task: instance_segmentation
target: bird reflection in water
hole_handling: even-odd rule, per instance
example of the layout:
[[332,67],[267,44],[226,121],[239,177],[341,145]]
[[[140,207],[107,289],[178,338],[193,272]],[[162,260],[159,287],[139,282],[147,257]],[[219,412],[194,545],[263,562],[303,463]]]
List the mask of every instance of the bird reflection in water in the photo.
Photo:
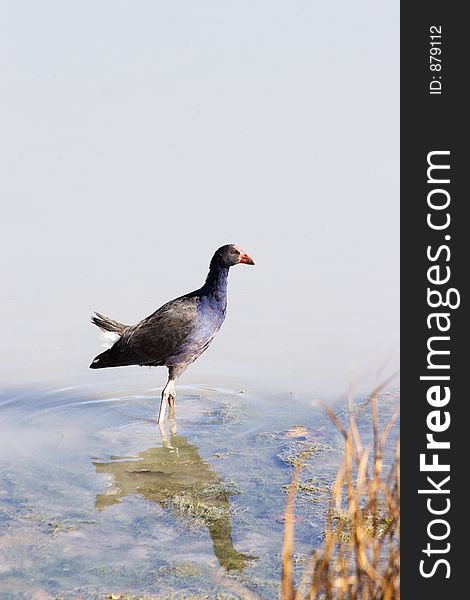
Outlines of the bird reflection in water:
[[145,498],[207,527],[212,540],[214,553],[220,565],[227,570],[242,570],[253,560],[257,558],[239,552],[234,548],[231,534],[230,505],[229,500],[231,493],[222,480],[201,457],[196,446],[190,444],[184,436],[176,434],[174,423],[169,439],[162,430],[163,447],[153,447],[138,453],[133,460],[113,460],[109,462],[93,462],[97,473],[106,474],[113,476],[113,484],[110,489],[96,497],[95,506],[100,511],[116,503],[129,494],[139,494]]

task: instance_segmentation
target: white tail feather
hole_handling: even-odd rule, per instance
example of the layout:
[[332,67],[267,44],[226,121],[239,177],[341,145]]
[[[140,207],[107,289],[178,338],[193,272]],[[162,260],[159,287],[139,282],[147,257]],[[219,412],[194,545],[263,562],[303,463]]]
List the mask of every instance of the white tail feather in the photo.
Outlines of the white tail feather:
[[120,335],[116,332],[111,332],[103,330],[100,330],[101,336],[100,334],[100,338],[103,342],[102,347],[107,349],[111,348],[114,343],[115,342],[119,339]]

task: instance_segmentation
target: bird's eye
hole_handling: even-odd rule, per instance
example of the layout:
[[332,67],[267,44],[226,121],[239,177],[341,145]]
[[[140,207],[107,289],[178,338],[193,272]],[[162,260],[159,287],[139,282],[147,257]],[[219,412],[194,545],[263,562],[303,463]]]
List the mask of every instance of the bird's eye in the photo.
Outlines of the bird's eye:
[[232,254],[234,255],[238,253],[238,251],[234,249],[232,249],[231,251],[231,255]]

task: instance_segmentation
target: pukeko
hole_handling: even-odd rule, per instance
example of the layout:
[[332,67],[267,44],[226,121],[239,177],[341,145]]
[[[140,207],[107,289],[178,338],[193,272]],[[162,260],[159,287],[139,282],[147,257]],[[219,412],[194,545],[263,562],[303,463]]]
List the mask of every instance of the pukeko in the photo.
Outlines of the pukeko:
[[93,369],[131,365],[152,366],[167,366],[169,371],[168,380],[162,392],[158,423],[162,423],[165,417],[166,403],[173,410],[176,396],[175,389],[175,381],[207,348],[224,321],[226,315],[228,274],[230,267],[240,263],[253,265],[254,261],[236,245],[229,244],[221,247],[216,251],[211,261],[208,275],[203,286],[197,290],[168,302],[152,314],[135,325],[128,326],[97,313],[92,318],[92,322],[104,332],[109,332],[119,337],[112,347],[97,356],[89,366]]

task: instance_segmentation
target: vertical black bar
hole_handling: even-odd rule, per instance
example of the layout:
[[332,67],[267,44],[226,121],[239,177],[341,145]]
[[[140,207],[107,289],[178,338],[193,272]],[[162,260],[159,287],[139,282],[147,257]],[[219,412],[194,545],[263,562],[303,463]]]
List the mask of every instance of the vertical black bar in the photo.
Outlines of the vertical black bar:
[[[466,417],[469,403],[466,362],[469,350],[465,337],[469,329],[465,311],[468,294],[469,223],[465,217],[470,201],[469,193],[464,188],[469,152],[467,148],[469,100],[464,89],[468,71],[465,62],[470,53],[462,3],[429,1],[401,3],[401,256],[402,422],[402,598],[465,598],[469,592],[465,590],[468,573],[466,543],[470,527],[465,509],[469,502],[467,488],[470,426]],[[425,471],[420,465],[420,454],[425,454],[424,465],[437,461],[437,470],[450,464],[450,470]],[[439,292],[455,306],[460,295],[460,307],[452,308],[439,304]],[[434,442],[450,443],[450,447],[428,448],[428,434]],[[450,351],[450,354],[431,354],[435,350]],[[428,174],[429,161],[436,165]],[[451,394],[446,404],[446,386]],[[437,377],[450,379],[421,379]]]

